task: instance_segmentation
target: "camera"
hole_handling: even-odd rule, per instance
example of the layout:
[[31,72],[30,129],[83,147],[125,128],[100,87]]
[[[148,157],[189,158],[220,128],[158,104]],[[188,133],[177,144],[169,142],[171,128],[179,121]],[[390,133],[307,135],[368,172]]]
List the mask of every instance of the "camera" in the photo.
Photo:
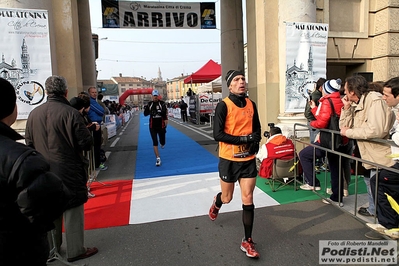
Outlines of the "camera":
[[[265,131],[264,133],[264,137],[269,138],[270,136],[270,131]],[[268,125],[270,129],[275,127],[275,123],[268,123]]]

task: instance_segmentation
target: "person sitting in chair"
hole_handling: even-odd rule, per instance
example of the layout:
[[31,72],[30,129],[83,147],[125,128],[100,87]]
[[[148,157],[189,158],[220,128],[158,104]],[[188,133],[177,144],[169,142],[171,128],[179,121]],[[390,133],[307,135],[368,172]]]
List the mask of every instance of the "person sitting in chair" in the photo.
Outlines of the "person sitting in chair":
[[282,135],[282,130],[278,127],[270,127],[270,137],[265,144],[263,144],[260,150],[256,155],[257,159],[259,159],[261,163],[258,175],[264,178],[269,178],[272,176],[273,168],[273,163],[275,159],[279,159],[288,160],[292,159],[294,156],[295,148],[293,142],[289,139]]

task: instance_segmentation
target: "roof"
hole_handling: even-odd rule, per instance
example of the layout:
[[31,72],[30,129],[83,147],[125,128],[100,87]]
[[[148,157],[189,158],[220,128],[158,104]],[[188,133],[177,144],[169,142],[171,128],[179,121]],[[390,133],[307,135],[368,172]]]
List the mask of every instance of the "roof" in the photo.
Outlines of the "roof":
[[215,62],[211,59],[207,63],[194,73],[186,78],[184,79],[184,83],[207,83],[212,81],[221,76],[221,65]]
[[102,82],[104,84],[116,84],[113,80],[107,79],[100,79],[96,82]]
[[140,82],[138,83],[146,82],[150,82],[148,81],[147,81],[141,78],[137,77],[121,77],[117,76],[119,77],[112,77],[111,79],[115,81],[119,84],[120,83],[135,83]]

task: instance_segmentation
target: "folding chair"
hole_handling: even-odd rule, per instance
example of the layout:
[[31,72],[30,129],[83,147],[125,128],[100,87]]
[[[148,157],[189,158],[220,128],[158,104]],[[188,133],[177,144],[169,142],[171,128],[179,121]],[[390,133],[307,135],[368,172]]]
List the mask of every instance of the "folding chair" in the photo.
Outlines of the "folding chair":
[[[268,183],[272,190],[274,192],[290,184],[291,183],[296,181],[296,177],[298,172],[298,167],[296,162],[295,164],[294,158],[286,160],[280,159],[274,159],[273,164],[273,169],[272,176],[265,182]],[[276,188],[276,183],[278,183],[278,185]]]

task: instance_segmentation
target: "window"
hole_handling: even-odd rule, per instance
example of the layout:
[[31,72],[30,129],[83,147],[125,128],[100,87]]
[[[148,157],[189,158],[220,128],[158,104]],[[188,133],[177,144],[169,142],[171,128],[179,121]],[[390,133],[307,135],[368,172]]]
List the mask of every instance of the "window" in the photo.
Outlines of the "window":
[[369,0],[324,0],[324,23],[329,23],[329,37],[360,38],[368,38],[368,24]]

